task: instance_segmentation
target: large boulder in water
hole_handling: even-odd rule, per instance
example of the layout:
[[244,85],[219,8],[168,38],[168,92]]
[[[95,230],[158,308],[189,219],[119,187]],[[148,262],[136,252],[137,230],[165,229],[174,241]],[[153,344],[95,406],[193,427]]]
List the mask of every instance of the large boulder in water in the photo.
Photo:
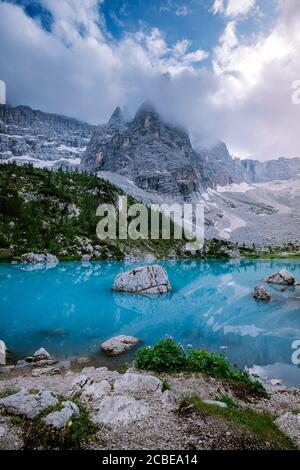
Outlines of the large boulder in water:
[[171,290],[171,286],[165,269],[157,265],[149,265],[147,266],[139,267],[118,275],[115,280],[113,288],[114,291],[118,291],[130,293],[147,294],[163,294]]
[[290,272],[286,269],[282,269],[282,270],[276,273],[274,273],[266,279],[266,282],[273,284],[286,285],[292,286],[297,285],[299,284]]
[[106,355],[111,356],[116,356],[124,353],[130,350],[139,343],[140,343],[140,340],[136,338],[131,336],[120,335],[115,337],[114,337],[102,343],[100,347],[103,353],[104,352]]

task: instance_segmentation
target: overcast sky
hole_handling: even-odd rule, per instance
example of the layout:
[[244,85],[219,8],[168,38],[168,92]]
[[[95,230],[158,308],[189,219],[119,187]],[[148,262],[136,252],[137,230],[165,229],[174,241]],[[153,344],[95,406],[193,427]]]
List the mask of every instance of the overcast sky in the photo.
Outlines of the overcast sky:
[[132,112],[145,100],[152,101],[164,116],[187,127],[195,141],[204,134],[209,142],[216,136],[225,141],[234,155],[244,157],[249,156],[263,160],[284,156],[289,157],[300,156],[300,106],[292,103],[292,83],[300,78],[300,0],[292,0],[117,0],[0,0],[0,79],[5,80],[7,87],[7,99],[11,105],[24,104],[46,111],[64,114],[94,123],[106,122],[116,105],[126,106]]

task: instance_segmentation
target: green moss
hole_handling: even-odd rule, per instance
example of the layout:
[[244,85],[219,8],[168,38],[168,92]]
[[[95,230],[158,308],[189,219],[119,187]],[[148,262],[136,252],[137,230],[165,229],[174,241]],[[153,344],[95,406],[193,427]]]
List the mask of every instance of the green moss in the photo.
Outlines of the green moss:
[[279,450],[283,449],[296,450],[296,446],[275,424],[275,419],[271,414],[258,412],[248,409],[242,409],[235,407],[222,408],[218,406],[204,403],[202,401],[199,397],[193,396],[184,398],[179,409],[183,410],[187,407],[193,406],[196,409],[208,415],[215,415],[238,426],[245,428],[258,437],[261,441],[271,443],[273,447]]
[[146,347],[138,351],[136,355],[136,364],[139,369],[160,372],[178,372],[201,373],[224,380],[235,385],[242,387],[247,394],[259,397],[269,397],[261,382],[255,377],[251,375],[246,371],[235,368],[225,359],[224,355],[218,355],[202,349],[194,349],[185,351],[181,345],[177,343],[171,338],[161,340],[152,347]]

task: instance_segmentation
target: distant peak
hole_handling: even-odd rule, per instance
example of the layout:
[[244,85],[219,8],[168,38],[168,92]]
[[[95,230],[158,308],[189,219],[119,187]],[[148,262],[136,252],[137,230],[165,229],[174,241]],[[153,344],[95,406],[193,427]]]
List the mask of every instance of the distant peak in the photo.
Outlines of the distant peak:
[[117,106],[110,118],[110,119],[108,123],[110,125],[118,123],[123,124],[125,121],[121,108],[118,106]]

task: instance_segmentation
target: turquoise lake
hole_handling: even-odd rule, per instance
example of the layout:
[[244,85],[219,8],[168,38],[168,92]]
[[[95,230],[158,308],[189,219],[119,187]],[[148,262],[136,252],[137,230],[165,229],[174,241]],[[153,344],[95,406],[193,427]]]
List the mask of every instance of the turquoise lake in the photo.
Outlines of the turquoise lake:
[[8,348],[17,357],[24,357],[31,354],[42,345],[52,354],[65,357],[73,357],[79,355],[90,355],[100,362],[104,359],[99,350],[99,345],[103,340],[118,334],[132,335],[140,338],[149,346],[166,335],[171,335],[185,346],[203,347],[218,353],[224,346],[227,359],[241,366],[254,367],[254,371],[267,378],[282,378],[287,385],[300,386],[300,368],[292,364],[292,342],[300,339],[300,288],[270,287],[273,297],[271,302],[256,302],[252,296],[253,289],[268,275],[285,267],[300,280],[300,260],[232,260],[227,262],[223,261],[167,261],[158,263],[166,267],[172,287],[172,292],[162,297],[154,297],[117,293],[111,291],[115,275],[143,263],[103,262],[83,263],[79,262],[59,263],[55,268],[35,270],[30,266],[6,264],[0,265],[0,338],[6,342]]

